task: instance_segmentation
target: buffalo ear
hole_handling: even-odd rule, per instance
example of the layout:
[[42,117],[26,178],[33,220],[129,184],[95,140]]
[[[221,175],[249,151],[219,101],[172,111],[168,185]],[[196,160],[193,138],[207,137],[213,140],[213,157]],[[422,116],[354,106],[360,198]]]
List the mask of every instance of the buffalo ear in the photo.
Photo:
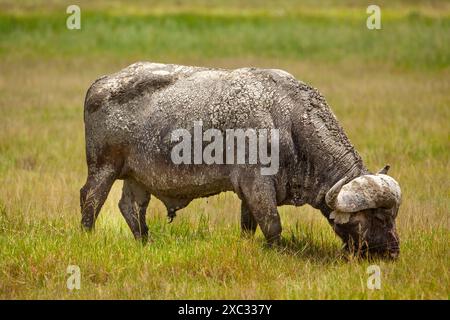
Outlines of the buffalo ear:
[[386,165],[385,166],[385,167],[378,171],[377,174],[387,174],[389,169],[390,169],[390,165],[388,164]]

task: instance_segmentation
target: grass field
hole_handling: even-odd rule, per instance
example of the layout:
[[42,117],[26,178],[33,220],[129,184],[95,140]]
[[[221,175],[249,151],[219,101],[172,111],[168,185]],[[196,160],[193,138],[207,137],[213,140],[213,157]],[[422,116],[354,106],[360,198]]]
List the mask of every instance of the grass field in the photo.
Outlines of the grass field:
[[[153,299],[195,298],[280,299],[448,299],[450,292],[449,174],[450,114],[450,3],[446,1],[378,1],[382,11],[382,30],[370,31],[365,26],[367,4],[363,1],[289,1],[273,2],[252,0],[243,5],[236,1],[194,1],[188,5],[177,1],[137,1],[132,4],[118,1],[80,2],[82,30],[68,30],[65,26],[67,1],[24,1],[0,0],[0,211],[0,299],[148,298]],[[357,149],[370,169],[375,170],[390,162],[391,174],[401,184],[404,196],[398,219],[401,248],[400,258],[396,262],[349,260],[342,256],[340,241],[320,213],[310,207],[280,207],[283,226],[283,246],[277,250],[266,248],[260,230],[254,239],[241,239],[239,227],[239,200],[232,192],[196,201],[180,212],[172,224],[168,224],[163,204],[153,197],[147,215],[153,243],[143,246],[135,242],[117,207],[122,182],[115,184],[98,220],[95,234],[85,234],[80,230],[79,191],[86,177],[83,118],[83,99],[89,84],[100,75],[116,71],[138,60],[234,68],[246,65],[284,69],[322,91]],[[368,290],[366,268],[375,263],[381,267],[383,288],[374,291]],[[66,289],[67,265],[79,265],[82,274],[81,289],[72,291]]]

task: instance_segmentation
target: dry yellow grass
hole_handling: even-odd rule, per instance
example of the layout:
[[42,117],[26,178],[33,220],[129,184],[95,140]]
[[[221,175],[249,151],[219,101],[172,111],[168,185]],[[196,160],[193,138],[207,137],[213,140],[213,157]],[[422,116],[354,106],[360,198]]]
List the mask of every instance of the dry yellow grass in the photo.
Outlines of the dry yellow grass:
[[[78,190],[85,180],[82,102],[85,89],[95,76],[125,66],[129,61],[95,63],[83,60],[2,64],[1,109],[4,121],[1,135],[2,157],[2,185],[0,196],[2,208],[0,241],[1,253],[0,295],[4,298],[324,298],[447,298],[449,281],[448,212],[448,112],[448,73],[426,74],[411,72],[398,72],[389,68],[362,65],[346,62],[332,66],[303,63],[245,59],[208,61],[208,65],[227,67],[250,65],[282,67],[321,89],[326,95],[354,144],[373,170],[388,162],[393,165],[392,175],[399,180],[404,191],[404,201],[399,217],[399,230],[402,241],[402,256],[396,263],[379,262],[383,273],[383,291],[371,292],[365,287],[367,262],[347,262],[340,258],[339,241],[318,211],[306,208],[281,207],[286,248],[280,252],[263,249],[262,235],[258,233],[255,241],[239,239],[239,202],[233,194],[227,193],[208,199],[197,200],[181,212],[172,225],[166,225],[164,208],[158,200],[153,199],[148,211],[150,228],[155,235],[155,243],[143,249],[135,244],[117,208],[121,182],[116,183],[103,209],[95,234],[87,236],[79,232]],[[86,277],[81,291],[75,293],[64,289],[67,264],[79,264]]]

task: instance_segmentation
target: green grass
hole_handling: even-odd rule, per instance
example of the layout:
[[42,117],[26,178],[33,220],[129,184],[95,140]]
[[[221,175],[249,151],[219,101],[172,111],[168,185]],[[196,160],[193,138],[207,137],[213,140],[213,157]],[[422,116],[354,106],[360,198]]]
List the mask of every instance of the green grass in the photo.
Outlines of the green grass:
[[[188,5],[174,1],[130,4],[118,1],[82,2],[82,31],[68,31],[65,27],[65,5],[55,0],[39,6],[32,1],[0,1],[0,182],[0,298],[122,298],[142,298],[161,299],[185,298],[296,299],[300,298],[405,299],[449,298],[450,278],[449,185],[450,53],[450,13],[447,1],[382,1],[383,30],[371,32],[365,28],[365,7],[354,1],[297,2],[285,0],[279,4],[251,1],[241,8],[237,2],[205,1],[198,0]],[[102,211],[94,234],[80,232],[79,191],[86,177],[82,108],[85,91],[93,80],[103,74],[115,71],[138,60],[146,60],[223,67],[259,66],[285,69],[322,91],[354,144],[372,171],[391,163],[391,174],[401,183],[404,198],[398,219],[402,255],[397,262],[349,260],[341,254],[340,242],[319,212],[309,207],[281,207],[280,211],[283,223],[283,246],[276,250],[266,248],[260,230],[254,239],[241,239],[239,235],[239,200],[231,192],[195,201],[181,212],[171,225],[166,222],[164,206],[156,199],[152,199],[147,215],[153,242],[145,247],[135,243],[117,208],[121,183],[116,183]],[[366,269],[372,262],[381,266],[382,290],[368,291]],[[67,265],[79,265],[82,273],[81,290],[71,292],[66,287]]]
[[298,12],[284,14],[279,16],[262,13],[243,13],[239,14],[221,13],[210,15],[203,13],[181,13],[133,15],[122,15],[93,12],[82,13],[82,29],[78,31],[68,31],[65,26],[66,15],[60,13],[0,16],[1,39],[0,44],[0,54],[22,53],[26,57],[38,55],[48,58],[94,55],[99,58],[107,56],[116,57],[145,55],[159,59],[168,59],[182,56],[186,59],[198,57],[205,59],[230,57],[234,56],[285,59],[311,59],[318,61],[338,62],[344,59],[358,58],[366,62],[373,61],[381,62],[388,60],[402,67],[418,69],[447,67],[450,63],[450,59],[448,55],[450,39],[450,17],[446,16],[434,18],[416,12],[401,17],[391,17],[387,14],[383,21],[383,29],[375,32],[367,29],[365,23],[367,16],[363,10],[357,14],[329,16]]

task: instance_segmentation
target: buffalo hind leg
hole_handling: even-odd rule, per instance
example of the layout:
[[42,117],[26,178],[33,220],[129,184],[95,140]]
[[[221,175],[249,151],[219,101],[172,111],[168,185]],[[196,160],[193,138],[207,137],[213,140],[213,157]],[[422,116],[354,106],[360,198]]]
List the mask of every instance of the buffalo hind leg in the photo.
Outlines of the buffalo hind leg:
[[119,202],[119,207],[121,212],[132,232],[136,240],[140,240],[145,243],[148,239],[148,228],[146,222],[146,212],[150,199],[150,194],[139,183],[132,179],[125,179],[123,187],[122,196]]
[[89,231],[93,229],[100,210],[104,203],[113,184],[117,177],[116,170],[108,167],[105,167],[89,173],[86,183],[80,190],[80,202],[82,218],[81,221],[82,226],[85,230]]
[[270,178],[260,177],[262,176],[257,176],[248,180],[241,184],[241,190],[249,210],[260,227],[269,245],[275,244],[276,245],[280,243],[282,230],[281,223],[277,208],[276,195],[275,188],[273,182]]
[[257,227],[257,223],[244,200],[242,200],[241,203],[241,233],[243,237],[247,237],[252,236],[254,235]]

